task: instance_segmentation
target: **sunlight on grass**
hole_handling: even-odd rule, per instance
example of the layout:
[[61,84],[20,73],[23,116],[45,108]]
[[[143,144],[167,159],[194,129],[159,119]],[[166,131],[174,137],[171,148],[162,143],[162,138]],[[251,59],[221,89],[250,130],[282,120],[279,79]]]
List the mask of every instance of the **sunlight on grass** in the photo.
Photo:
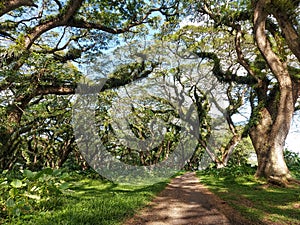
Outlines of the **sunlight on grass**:
[[237,177],[233,176],[228,173],[220,174],[213,171],[209,172],[199,172],[198,176],[203,184],[206,184],[208,188],[247,218],[255,224],[260,223],[264,223],[271,224],[275,223],[282,224],[291,224],[295,225],[300,224],[300,193],[300,186],[294,186],[287,188],[272,186],[268,186],[264,180],[259,180],[248,174],[242,175],[242,174]]
[[75,225],[113,225],[120,224],[125,219],[131,216],[139,209],[147,203],[160,191],[164,188],[167,182],[160,183],[149,186],[132,186],[124,185],[124,186],[105,181],[89,179],[79,180],[73,181],[71,190],[66,191],[63,195],[55,199],[50,199],[44,206],[37,206],[37,209],[34,215],[26,215],[22,217],[12,219],[3,224],[11,225],[14,224],[22,224],[34,225],[38,224],[47,225]]

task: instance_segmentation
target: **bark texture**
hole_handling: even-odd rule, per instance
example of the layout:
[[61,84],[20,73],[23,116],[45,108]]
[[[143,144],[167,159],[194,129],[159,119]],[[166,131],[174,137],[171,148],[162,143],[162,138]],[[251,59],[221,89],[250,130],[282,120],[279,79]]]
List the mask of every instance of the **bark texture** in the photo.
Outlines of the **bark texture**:
[[266,177],[272,180],[285,183],[290,178],[290,174],[285,162],[283,152],[285,141],[289,131],[295,106],[294,90],[294,86],[286,64],[273,50],[270,42],[266,34],[266,23],[268,15],[268,5],[269,1],[265,0],[259,0],[254,7],[254,30],[255,38],[258,48],[275,77],[278,84],[278,88],[275,88],[274,94],[269,98],[270,102],[268,102],[266,96],[258,96],[264,104],[258,111],[257,117],[258,124],[254,126],[251,131],[251,136],[258,158],[258,169],[256,175],[260,177]]

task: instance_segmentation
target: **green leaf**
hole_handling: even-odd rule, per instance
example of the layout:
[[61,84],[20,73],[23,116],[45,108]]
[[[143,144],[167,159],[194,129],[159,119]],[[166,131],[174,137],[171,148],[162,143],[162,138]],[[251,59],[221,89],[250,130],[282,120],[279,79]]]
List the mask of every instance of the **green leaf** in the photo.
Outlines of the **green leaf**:
[[9,190],[9,196],[13,198],[18,194],[18,189],[14,188],[13,188]]
[[34,178],[35,174],[35,173],[29,170],[25,169],[23,172],[24,176],[30,179]]
[[29,205],[24,205],[23,209],[29,211],[31,209]]
[[30,190],[31,192],[38,191],[40,188],[36,186],[33,186]]
[[57,176],[61,174],[61,170],[57,169],[53,171],[53,176]]
[[61,179],[63,180],[69,177],[69,174],[65,172],[65,173],[62,174],[60,178]]
[[15,206],[15,201],[11,198],[9,198],[6,202],[6,206],[10,208]]
[[42,170],[42,172],[43,174],[52,175],[53,171],[54,170],[50,168],[46,168]]
[[66,183],[62,183],[59,187],[59,189],[64,190],[68,189],[70,185],[68,182],[64,182]]
[[0,185],[2,187],[3,187],[7,186],[8,182],[6,179],[5,181],[3,181]]
[[15,188],[21,188],[23,185],[22,181],[18,179],[16,179],[11,182],[11,186]]
[[21,212],[20,208],[16,208],[13,210],[13,214],[17,216],[20,216]]

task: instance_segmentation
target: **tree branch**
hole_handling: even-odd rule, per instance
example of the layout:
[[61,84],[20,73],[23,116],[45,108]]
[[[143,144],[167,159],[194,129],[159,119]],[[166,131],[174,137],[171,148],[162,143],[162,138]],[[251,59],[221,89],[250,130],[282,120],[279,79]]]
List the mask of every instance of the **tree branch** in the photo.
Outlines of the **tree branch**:
[[39,86],[35,92],[35,96],[33,97],[40,95],[46,95],[50,94],[61,95],[66,95],[75,94],[75,85],[70,85],[56,86],[51,85],[47,86]]
[[274,10],[273,14],[277,20],[282,31],[283,32],[288,45],[291,51],[294,53],[300,63],[300,37],[296,30],[295,29],[290,19],[286,13],[282,11],[276,10]]
[[42,34],[47,31],[56,27],[67,25],[68,21],[69,20],[73,17],[76,12],[81,6],[84,1],[85,0],[70,0],[64,9],[60,11],[63,12],[54,17],[42,23],[35,27],[34,28],[25,38],[25,47],[26,49],[30,49],[30,48],[36,39]]
[[160,7],[158,8],[154,8],[149,10],[140,20],[129,23],[128,25],[122,28],[114,28],[106,26],[103,25],[103,24],[88,22],[81,18],[74,18],[74,16],[71,20],[70,19],[66,25],[73,27],[80,28],[91,29],[95,29],[104,31],[108,33],[114,34],[118,34],[130,31],[131,28],[142,24],[147,22],[148,17],[154,12],[158,12],[163,13],[162,11],[164,8],[165,7]]
[[236,31],[235,42],[236,52],[238,57],[238,61],[247,71],[258,83],[262,82],[260,80],[255,74],[251,68],[249,64],[245,59],[244,55],[242,51],[241,44],[242,33],[241,26],[240,25],[236,26]]
[[54,1],[58,6],[59,10],[63,9],[62,8],[62,6],[60,2],[58,1],[60,0],[54,0]]
[[20,7],[25,6],[38,7],[34,2],[33,0],[7,0],[2,2],[0,6],[0,17],[9,12]]
[[255,84],[256,82],[256,80],[252,77],[242,76],[238,76],[229,71],[224,72],[222,69],[221,65],[221,61],[217,55],[217,54],[210,52],[195,52],[195,54],[199,57],[203,59],[208,59],[213,60],[214,64],[212,71],[214,75],[220,82],[235,82],[239,84]]

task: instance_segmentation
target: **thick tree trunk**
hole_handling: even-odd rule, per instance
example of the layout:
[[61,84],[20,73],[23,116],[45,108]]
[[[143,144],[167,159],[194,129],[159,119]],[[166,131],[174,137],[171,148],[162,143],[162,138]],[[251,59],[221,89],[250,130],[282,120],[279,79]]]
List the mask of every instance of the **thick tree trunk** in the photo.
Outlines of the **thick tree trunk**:
[[267,9],[269,1],[265,0],[259,0],[254,2],[254,28],[255,40],[260,51],[266,62],[277,80],[278,86],[273,88],[274,90],[269,95],[266,91],[265,95],[258,95],[260,103],[263,103],[263,107],[259,111],[258,125],[255,125],[250,132],[250,135],[258,157],[258,169],[256,175],[260,177],[265,177],[271,180],[280,183],[285,183],[291,176],[284,160],[283,153],[284,144],[290,128],[295,105],[293,83],[288,70],[286,62],[283,62],[279,56],[273,51],[271,44],[266,35],[266,22],[268,15],[268,11]]
[[[281,183],[285,184],[291,177],[289,170],[285,162],[283,153],[284,145],[284,141],[278,141],[278,138],[274,138],[271,134],[274,128],[274,124],[271,116],[266,108],[263,108],[260,112],[261,116],[260,120],[256,126],[252,127],[250,134],[251,139],[257,155],[258,167],[256,173],[256,177],[264,177],[268,179],[272,182]],[[285,129],[284,133],[288,132],[287,126]]]

